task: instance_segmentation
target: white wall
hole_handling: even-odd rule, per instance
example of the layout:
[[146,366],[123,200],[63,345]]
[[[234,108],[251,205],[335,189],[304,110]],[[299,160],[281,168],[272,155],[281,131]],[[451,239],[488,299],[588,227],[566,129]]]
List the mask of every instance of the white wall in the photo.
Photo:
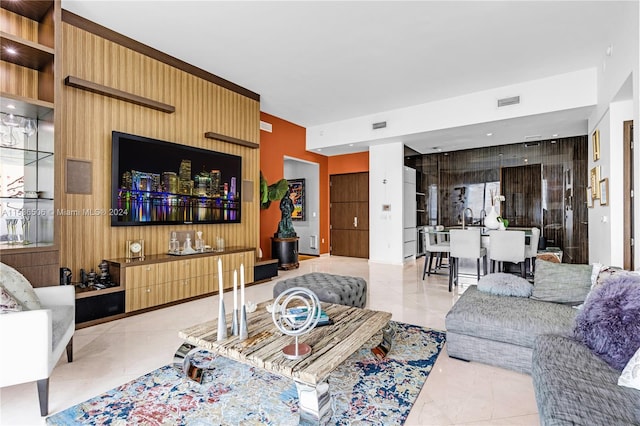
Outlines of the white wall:
[[[319,193],[319,164],[289,157],[285,157],[284,162],[284,171],[283,175],[285,179],[305,178],[305,220],[301,221],[297,220],[293,222],[294,228],[299,238],[299,253],[305,254],[316,255],[320,255],[320,239],[319,210],[320,206]],[[316,249],[312,249],[310,243],[313,236],[317,241]]]
[[[638,2],[626,2],[624,14],[615,24],[615,29],[611,34],[610,44],[612,48],[611,55],[607,55],[606,50],[602,51],[602,65],[598,69],[598,102],[596,110],[589,120],[589,151],[588,172],[595,166],[601,166],[601,177],[609,177],[609,206],[600,206],[597,200],[593,209],[589,209],[589,261],[618,266],[623,266],[623,196],[622,192],[623,170],[622,121],[634,119],[634,137],[635,142],[634,157],[634,184],[636,192],[640,189],[640,151],[638,144],[640,129],[640,35],[639,31],[640,13]],[[591,136],[596,129],[600,130],[601,156],[599,161],[594,163]],[[640,241],[640,197],[635,197],[635,241]],[[640,250],[636,248],[634,262],[636,269],[640,269]]]
[[[419,105],[307,128],[307,150],[401,136],[411,134],[531,115],[595,105],[597,100],[596,83],[596,70],[592,68],[574,72],[497,88]],[[496,105],[498,99],[515,95],[521,95],[521,104],[499,109]],[[373,131],[371,127],[372,123],[386,120],[389,127]]]
[[[403,193],[404,159],[404,145],[400,143],[392,143],[387,145],[371,146],[369,153],[369,207],[370,235],[369,240],[370,248],[369,261],[374,262],[392,264],[403,264],[403,221],[404,199]],[[383,210],[384,205],[391,206],[388,211]]]

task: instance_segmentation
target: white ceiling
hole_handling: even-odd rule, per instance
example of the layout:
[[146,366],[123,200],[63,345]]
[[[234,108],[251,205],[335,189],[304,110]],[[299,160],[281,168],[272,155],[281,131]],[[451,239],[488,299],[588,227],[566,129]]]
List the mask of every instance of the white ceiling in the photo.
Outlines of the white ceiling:
[[[134,1],[62,0],[63,8],[261,94],[261,110],[305,127],[314,126],[592,67],[601,66],[616,20],[625,18],[621,1],[344,1],[340,2],[318,1]],[[421,152],[433,152],[434,138],[449,140],[447,146],[464,146],[520,142],[525,135],[557,133],[562,136],[585,134],[589,109],[579,109],[557,117],[541,116],[496,124],[512,131],[505,136],[509,142],[486,138],[484,125],[413,135],[403,139],[411,147]],[[344,147],[325,154],[362,150],[362,147]]]

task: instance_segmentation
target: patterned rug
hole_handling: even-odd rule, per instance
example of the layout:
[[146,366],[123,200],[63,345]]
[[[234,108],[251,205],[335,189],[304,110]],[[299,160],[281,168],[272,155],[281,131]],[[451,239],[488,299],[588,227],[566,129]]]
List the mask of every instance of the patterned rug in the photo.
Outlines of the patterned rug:
[[[297,425],[299,421],[297,389],[291,380],[221,357],[216,358],[202,349],[194,357],[195,363],[207,368],[201,384],[188,379],[172,365],[168,365],[96,397],[46,418],[47,425],[158,425],[162,424],[199,425],[240,424]],[[329,378],[334,413],[330,423],[343,425],[366,424],[390,425],[404,423],[445,342],[445,333],[417,326],[391,321],[396,332],[392,349],[384,360],[377,360],[369,350],[381,341],[381,333],[374,337],[336,369]]]

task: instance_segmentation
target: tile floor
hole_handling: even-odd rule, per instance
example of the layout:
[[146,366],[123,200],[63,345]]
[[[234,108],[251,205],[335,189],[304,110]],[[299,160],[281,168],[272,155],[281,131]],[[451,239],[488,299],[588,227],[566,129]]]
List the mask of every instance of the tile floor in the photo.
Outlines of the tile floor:
[[[50,414],[60,411],[171,362],[175,351],[182,342],[177,335],[178,330],[194,324],[215,318],[218,296],[214,296],[79,330],[74,336],[74,363],[68,364],[64,355],[54,371],[50,381]],[[439,357],[407,420],[408,425],[539,425],[531,376],[476,363],[469,363],[449,358],[444,350]],[[247,300],[258,302],[272,298],[272,286],[280,279],[315,271],[364,277],[369,284],[368,308],[391,311],[395,320],[444,330],[444,316],[467,286],[475,281],[474,277],[464,277],[460,286],[449,294],[447,275],[433,275],[422,282],[421,277],[424,258],[401,265],[386,265],[370,263],[366,260],[340,257],[324,256],[301,262],[299,270],[281,271],[278,278],[269,282],[249,287],[246,292]],[[35,382],[0,389],[0,425],[44,425],[44,419],[40,417]]]

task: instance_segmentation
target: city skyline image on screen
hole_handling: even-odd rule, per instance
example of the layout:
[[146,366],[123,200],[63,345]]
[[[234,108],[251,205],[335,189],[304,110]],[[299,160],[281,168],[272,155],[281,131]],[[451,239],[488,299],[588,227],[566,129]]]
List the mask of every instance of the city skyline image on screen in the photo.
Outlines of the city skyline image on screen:
[[177,224],[241,223],[241,184],[242,158],[234,155],[113,131],[112,136],[112,209],[111,222],[112,226],[121,226]]

